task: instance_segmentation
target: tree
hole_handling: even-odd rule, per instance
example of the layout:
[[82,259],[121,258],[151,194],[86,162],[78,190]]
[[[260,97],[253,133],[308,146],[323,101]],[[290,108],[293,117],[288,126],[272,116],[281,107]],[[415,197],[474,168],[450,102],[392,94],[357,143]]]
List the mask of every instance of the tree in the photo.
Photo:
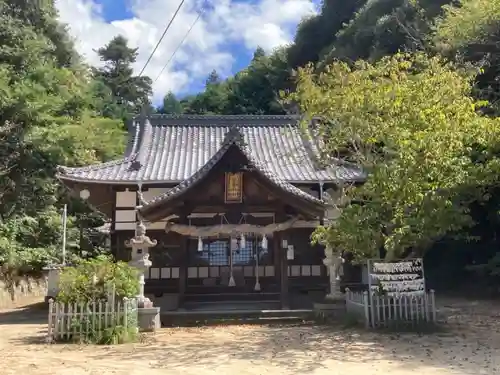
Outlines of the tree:
[[[97,50],[98,55],[105,64],[104,68],[94,69],[94,77],[108,87],[112,95],[112,102],[107,104],[108,106],[116,104],[123,108],[129,113],[139,113],[142,107],[146,105],[150,106],[149,97],[152,93],[152,81],[149,77],[143,76],[134,76],[132,65],[136,60],[138,54],[137,49],[128,47],[128,40],[122,36],[117,36],[110,41],[107,45]],[[102,99],[109,99],[108,95],[104,95]]]
[[[18,273],[38,271],[48,262],[57,258],[60,249],[61,229],[60,207],[69,200],[54,177],[57,164],[87,164],[114,157],[123,150],[124,142],[119,142],[124,138],[118,122],[95,117],[92,109],[91,87],[84,68],[79,65],[79,57],[73,48],[65,29],[57,22],[55,9],[52,1],[41,1],[33,8],[33,2],[25,0],[15,2],[0,0],[0,93],[0,138],[2,142],[0,153],[0,238],[0,276],[12,281]],[[72,243],[75,222],[74,217],[69,217],[68,244]],[[79,210],[86,213],[87,207]]]
[[286,57],[286,49],[278,49],[268,56],[259,56],[253,59],[248,67],[237,74],[232,80],[228,81],[229,91],[227,110],[229,113],[244,114],[283,114],[284,110],[279,97],[279,91],[288,88],[287,86],[290,73]]
[[294,42],[288,49],[288,61],[291,68],[296,68],[305,65],[310,62],[315,63],[319,61],[326,48],[332,45],[336,38],[337,33],[355,16],[357,11],[367,3],[367,0],[354,0],[350,1],[338,0],[324,0],[319,14],[303,20],[298,27]]
[[227,100],[228,96],[228,83],[221,80],[217,72],[214,69],[207,78],[205,87],[205,91],[197,95],[187,98],[183,101],[186,113],[197,114],[222,114],[226,113]]
[[373,64],[363,61],[357,62],[353,68],[339,62],[330,65],[325,72],[315,77],[312,67],[299,70],[297,91],[287,99],[297,101],[308,116],[319,115],[323,119],[315,131],[322,147],[323,159],[333,162],[354,162],[363,166],[368,173],[367,183],[360,187],[345,187],[346,194],[352,203],[346,206],[337,224],[316,235],[340,249],[351,251],[362,256],[377,256],[381,246],[389,257],[405,256],[408,252],[421,253],[436,240],[451,232],[455,232],[472,224],[468,209],[470,202],[482,198],[486,187],[497,181],[500,162],[498,157],[499,121],[481,116],[476,110],[482,105],[471,97],[471,85],[474,75],[451,64],[438,57],[430,58],[423,53],[413,55],[401,54],[385,58]]
[[385,56],[394,54],[400,51],[416,51],[428,49],[427,37],[435,19],[441,12],[441,6],[450,3],[451,0],[419,0],[415,1],[401,0],[376,0],[366,2],[345,26],[337,32],[334,40],[323,52],[320,63],[320,67],[327,65],[336,59],[353,62],[359,59],[377,60]]
[[216,70],[212,70],[212,71],[209,75],[206,81],[206,87],[208,87],[211,85],[216,85],[221,83],[221,79],[219,75]]
[[166,96],[164,97],[163,101],[163,105],[160,109],[160,113],[167,114],[181,114],[183,110],[182,106],[180,102],[172,92],[168,92]]
[[433,39],[437,52],[460,62],[472,62],[482,68],[482,72],[478,75],[475,88],[479,97],[490,101],[489,113],[495,115],[500,113],[500,15],[500,0],[461,0],[454,6],[445,6],[445,14],[439,19]]
[[252,62],[257,60],[266,56],[266,54],[263,48],[259,46],[254,52],[252,60]]

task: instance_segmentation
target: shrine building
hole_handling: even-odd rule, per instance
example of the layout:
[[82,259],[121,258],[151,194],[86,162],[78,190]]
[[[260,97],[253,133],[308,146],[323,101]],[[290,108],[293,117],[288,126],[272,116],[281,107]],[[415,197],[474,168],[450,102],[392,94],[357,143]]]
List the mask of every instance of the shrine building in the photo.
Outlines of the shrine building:
[[323,220],[334,220],[338,213],[331,205],[340,195],[343,185],[364,181],[365,175],[359,168],[338,162],[327,166],[320,160],[317,141],[311,130],[302,129],[299,116],[239,116],[151,115],[133,120],[129,127],[129,140],[124,156],[119,160],[77,168],[59,167],[58,177],[74,195],[87,199],[91,205],[109,217],[111,225],[111,249],[117,260],[129,260],[130,250],[124,243],[133,237],[137,222],[141,221],[146,225],[148,237],[157,241],[157,245],[150,249],[151,266],[146,275],[145,291],[159,302],[163,297],[168,303],[160,302],[162,310],[187,309],[194,304],[245,301],[265,301],[279,308],[286,308],[314,293],[328,293],[329,279],[323,262],[324,250],[320,245],[311,245],[311,234]]

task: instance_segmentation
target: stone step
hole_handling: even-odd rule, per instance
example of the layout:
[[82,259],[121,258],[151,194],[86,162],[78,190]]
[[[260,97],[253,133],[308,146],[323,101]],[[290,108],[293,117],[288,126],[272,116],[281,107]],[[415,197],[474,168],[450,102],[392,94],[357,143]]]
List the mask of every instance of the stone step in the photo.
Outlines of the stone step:
[[314,311],[310,309],[295,310],[273,309],[266,310],[258,309],[219,309],[217,310],[189,310],[184,311],[180,310],[161,313],[161,318],[162,326],[183,326],[196,325],[219,324],[234,324],[267,323],[296,322],[311,321],[314,316]]

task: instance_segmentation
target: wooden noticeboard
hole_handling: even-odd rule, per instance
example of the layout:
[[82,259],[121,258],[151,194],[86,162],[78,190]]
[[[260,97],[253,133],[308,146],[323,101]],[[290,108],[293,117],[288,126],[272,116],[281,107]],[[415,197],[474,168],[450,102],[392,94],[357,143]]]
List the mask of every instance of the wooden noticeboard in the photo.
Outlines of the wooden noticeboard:
[[415,258],[391,262],[374,259],[368,260],[368,276],[369,290],[373,292],[380,291],[389,296],[394,297],[402,296],[423,295],[426,291],[423,264],[423,258]]

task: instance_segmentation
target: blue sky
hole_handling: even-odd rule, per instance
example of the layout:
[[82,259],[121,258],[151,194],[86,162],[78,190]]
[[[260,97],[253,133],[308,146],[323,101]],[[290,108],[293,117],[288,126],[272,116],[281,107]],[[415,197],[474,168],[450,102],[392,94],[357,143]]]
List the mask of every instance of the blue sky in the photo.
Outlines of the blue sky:
[[[172,91],[181,97],[202,90],[207,76],[214,68],[223,77],[233,74],[247,66],[257,46],[261,46],[268,52],[281,45],[287,44],[292,40],[300,20],[315,13],[318,5],[310,0],[186,0],[186,1],[147,68],[145,74],[154,79],[158,76],[165,64],[196,18],[199,11],[204,8],[204,13],[172,61],[155,82],[153,86],[154,91],[153,102],[159,103],[166,92]],[[94,51],[105,44],[115,36],[121,34],[128,38],[130,45],[138,48],[139,54],[137,63],[134,67],[137,73],[141,69],[181,0],[56,0],[61,21],[68,24],[70,33],[74,36],[78,50],[92,66],[101,64]]]
[[[130,1],[126,0],[96,0],[95,2],[101,6],[103,18],[108,22],[132,18],[134,15],[129,6]],[[232,65],[231,73],[233,74],[245,68],[249,63],[253,55],[254,54],[239,43],[230,43],[226,43],[226,47],[235,59]],[[182,92],[181,94],[186,95],[197,93],[203,90],[205,82],[203,79],[192,83],[187,87],[186,92]],[[237,0],[240,2],[254,4],[257,2],[253,0]],[[166,25],[170,19],[165,19],[165,23]],[[206,72],[208,77],[210,72]]]

